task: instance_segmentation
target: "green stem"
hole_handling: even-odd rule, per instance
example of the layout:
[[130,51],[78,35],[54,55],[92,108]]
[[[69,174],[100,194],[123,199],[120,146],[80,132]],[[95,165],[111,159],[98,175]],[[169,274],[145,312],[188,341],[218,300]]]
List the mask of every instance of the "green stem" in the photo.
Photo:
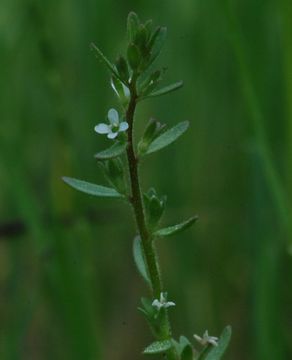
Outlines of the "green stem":
[[[127,155],[129,170],[131,189],[131,202],[134,212],[135,218],[143,249],[146,263],[148,269],[151,285],[152,294],[153,298],[159,298],[160,294],[163,290],[162,282],[158,264],[156,250],[154,246],[152,234],[148,230],[145,218],[143,199],[141,193],[141,188],[139,179],[138,164],[138,159],[135,153],[133,139],[133,134],[134,116],[138,98],[136,88],[136,76],[133,76],[130,85],[130,91],[131,95],[130,100],[126,114],[126,118],[129,125],[128,134],[128,140]],[[161,326],[162,339],[171,339],[171,329],[166,308],[164,312],[165,316]],[[177,360],[178,358],[177,354],[174,348],[168,351],[167,355],[169,360]]]

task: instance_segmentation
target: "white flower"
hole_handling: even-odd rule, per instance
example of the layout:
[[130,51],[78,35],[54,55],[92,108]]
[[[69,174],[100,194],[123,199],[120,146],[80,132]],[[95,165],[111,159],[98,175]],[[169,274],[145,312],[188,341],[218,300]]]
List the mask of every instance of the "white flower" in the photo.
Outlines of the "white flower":
[[109,124],[101,123],[95,126],[94,130],[99,134],[107,134],[108,139],[113,139],[117,137],[120,132],[123,132],[127,130],[129,126],[127,122],[125,121],[120,122],[119,116],[118,112],[114,109],[110,109],[107,117],[109,121]]
[[167,308],[173,306],[175,306],[175,303],[170,301],[168,302],[166,298],[166,294],[162,292],[161,292],[160,296],[160,300],[156,299],[152,302],[152,306],[157,308],[159,311],[162,308]]
[[200,336],[199,336],[195,334],[194,337],[201,345],[205,346],[209,344],[210,344],[214,346],[218,346],[218,337],[209,336],[208,333],[207,329],[201,338]]

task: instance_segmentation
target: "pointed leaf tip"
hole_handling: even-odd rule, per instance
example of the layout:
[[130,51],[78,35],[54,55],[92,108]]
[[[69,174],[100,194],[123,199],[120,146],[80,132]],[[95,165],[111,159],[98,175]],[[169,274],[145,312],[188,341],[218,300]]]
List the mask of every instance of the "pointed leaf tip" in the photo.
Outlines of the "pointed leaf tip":
[[121,198],[125,197],[123,195],[119,193],[114,189],[107,187],[91,183],[81,180],[73,178],[67,177],[62,177],[62,180],[67,184],[73,188],[87,194],[100,197],[106,197]]
[[172,128],[166,131],[156,138],[155,139],[149,146],[147,151],[146,154],[149,154],[157,151],[167,146],[172,143],[176,140],[187,130],[189,126],[189,121],[185,121],[178,124]]
[[135,263],[139,272],[146,282],[147,283],[150,285],[151,284],[149,276],[144,257],[140,236],[136,236],[134,239],[133,246],[133,254]]
[[162,237],[170,236],[176,234],[185,230],[191,226],[198,220],[198,216],[194,216],[189,219],[179,224],[164,228],[157,230],[154,234],[155,236]]
[[115,75],[118,79],[124,83],[124,81],[118,73],[115,67],[107,58],[99,48],[92,42],[90,45],[90,48],[95,51],[96,57],[104,63],[111,73]]
[[179,89],[183,86],[183,81],[179,81],[179,82],[172,84],[171,84],[167,86],[157,90],[144,97],[141,98],[141,100],[144,99],[156,97],[168,94],[169,93],[173,92]]

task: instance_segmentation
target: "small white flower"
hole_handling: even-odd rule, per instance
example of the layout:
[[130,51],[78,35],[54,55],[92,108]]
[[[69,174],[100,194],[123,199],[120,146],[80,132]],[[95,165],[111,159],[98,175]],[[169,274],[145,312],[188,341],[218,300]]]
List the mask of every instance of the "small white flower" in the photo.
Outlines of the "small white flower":
[[95,126],[94,130],[99,134],[107,134],[108,139],[113,139],[117,137],[120,132],[123,132],[127,130],[129,126],[127,122],[125,121],[120,122],[119,116],[118,112],[114,109],[110,109],[107,117],[109,121],[109,124],[101,123]]
[[195,334],[194,337],[201,345],[205,346],[209,344],[210,344],[214,346],[218,346],[218,337],[210,336],[208,335],[208,331],[206,330],[202,337],[199,336]]
[[166,308],[177,305],[174,302],[170,301],[168,302],[166,298],[166,294],[162,292],[161,292],[160,296],[160,300],[156,299],[152,302],[152,306],[157,308],[159,311],[162,308]]

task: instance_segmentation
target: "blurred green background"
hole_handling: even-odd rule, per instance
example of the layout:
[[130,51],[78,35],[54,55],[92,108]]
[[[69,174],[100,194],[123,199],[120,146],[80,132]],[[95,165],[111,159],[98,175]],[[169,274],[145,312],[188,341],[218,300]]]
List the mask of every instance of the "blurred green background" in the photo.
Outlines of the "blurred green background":
[[76,1],[1,0],[0,9],[0,293],[0,360],[24,359],[117,360],[142,358],[141,350],[152,340],[144,320],[136,310],[141,294],[147,295],[147,290],[136,271],[131,254],[132,241],[135,230],[130,210],[118,202],[93,198],[74,191],[60,181],[62,174],[100,183],[105,182],[92,155],[107,146],[107,141],[93,132],[94,124],[103,121],[108,108],[118,105],[108,82],[109,74],[88,49],[93,40],[113,61],[126,44],[125,25],[127,13],[134,9],[144,21],[151,17],[155,24],[167,25],[169,31],[168,40],[159,63],[167,68],[167,82],[184,79],[185,85],[179,92],[143,103],[137,113],[138,132],[151,115],[171,125],[186,119],[191,123],[190,130],[178,143],[147,159],[141,168],[145,190],[154,184],[159,192],[168,194],[168,207],[163,224],[170,224],[198,213],[200,221],[188,232],[161,242],[159,248],[166,288],[178,307],[171,314],[175,336],[200,334],[207,328],[212,335],[218,335],[226,324],[232,324],[234,335],[226,359],[284,360],[292,358],[291,312],[292,294],[291,288],[292,260],[287,250],[292,241],[291,200],[292,191],[292,8],[290,0],[251,0],[229,1],[201,0],[145,1],[92,0]]

